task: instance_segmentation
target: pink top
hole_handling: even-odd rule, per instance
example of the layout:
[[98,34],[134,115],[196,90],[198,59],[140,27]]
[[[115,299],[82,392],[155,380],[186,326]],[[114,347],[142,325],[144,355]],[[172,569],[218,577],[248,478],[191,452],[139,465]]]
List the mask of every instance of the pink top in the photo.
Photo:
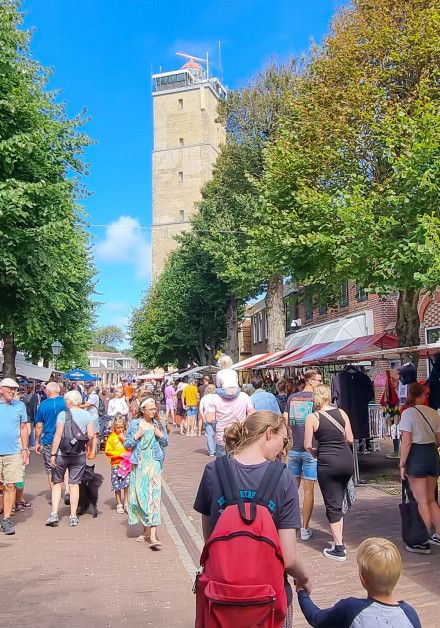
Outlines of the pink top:
[[236,421],[243,422],[248,414],[254,409],[251,402],[250,398],[246,393],[240,392],[236,398],[232,399],[226,399],[217,394],[212,395],[213,399],[209,406],[205,408],[205,412],[215,412],[216,428],[215,439],[218,444],[224,445],[223,437],[225,429],[230,425]]
[[170,385],[166,386],[164,391],[165,395],[165,399],[172,400],[174,399],[175,391],[174,387]]

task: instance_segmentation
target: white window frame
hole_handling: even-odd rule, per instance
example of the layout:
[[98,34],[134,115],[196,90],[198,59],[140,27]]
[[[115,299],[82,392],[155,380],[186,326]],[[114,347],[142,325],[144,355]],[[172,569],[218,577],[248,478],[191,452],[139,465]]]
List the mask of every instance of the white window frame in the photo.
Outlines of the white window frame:
[[262,342],[263,340],[263,314],[261,310],[258,314],[258,342]]
[[252,316],[252,338],[254,346],[258,341],[258,332],[257,315],[253,315],[255,316]]
[[[428,336],[428,332],[431,331],[439,330],[440,332],[440,325],[436,325],[438,326],[434,326],[426,328],[425,329],[425,340],[426,344],[429,344]],[[430,361],[431,360],[427,359],[426,360],[427,373],[429,377],[431,370],[431,366]]]

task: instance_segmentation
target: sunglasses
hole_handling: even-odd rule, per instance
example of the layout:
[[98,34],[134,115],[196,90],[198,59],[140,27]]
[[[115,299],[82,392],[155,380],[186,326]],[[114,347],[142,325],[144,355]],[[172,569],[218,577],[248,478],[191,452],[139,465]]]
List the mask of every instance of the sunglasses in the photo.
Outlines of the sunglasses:
[[284,436],[283,439],[283,448],[286,448],[290,441],[290,438],[288,436]]

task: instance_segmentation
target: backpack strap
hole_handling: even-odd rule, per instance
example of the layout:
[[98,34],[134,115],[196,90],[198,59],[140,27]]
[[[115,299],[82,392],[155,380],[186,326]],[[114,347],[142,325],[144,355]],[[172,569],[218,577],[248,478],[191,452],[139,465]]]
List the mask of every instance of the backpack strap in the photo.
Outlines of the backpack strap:
[[278,484],[285,467],[285,465],[280,460],[270,461],[268,466],[257,490],[256,502],[263,506],[268,507],[270,501]]
[[240,496],[238,489],[228,456],[227,455],[216,458],[215,464],[221,487],[225,500],[225,506],[238,505],[239,510],[241,517],[246,524],[251,524],[255,520],[256,514],[256,505],[255,501],[250,502],[250,516],[248,517],[246,512],[245,503]]

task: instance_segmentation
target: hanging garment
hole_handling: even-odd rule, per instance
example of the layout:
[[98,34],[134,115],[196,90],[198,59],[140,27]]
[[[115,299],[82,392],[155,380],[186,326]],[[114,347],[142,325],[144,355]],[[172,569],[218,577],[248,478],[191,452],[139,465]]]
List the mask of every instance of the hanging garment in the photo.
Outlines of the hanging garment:
[[427,382],[429,387],[430,392],[429,401],[429,406],[436,410],[440,409],[440,353],[437,353],[431,365],[431,371]]
[[353,367],[349,367],[334,377],[332,383],[332,400],[338,407],[343,409],[347,414],[350,420],[354,438],[359,440],[369,438],[369,425],[368,404],[374,397],[374,389],[373,384],[369,376]]

